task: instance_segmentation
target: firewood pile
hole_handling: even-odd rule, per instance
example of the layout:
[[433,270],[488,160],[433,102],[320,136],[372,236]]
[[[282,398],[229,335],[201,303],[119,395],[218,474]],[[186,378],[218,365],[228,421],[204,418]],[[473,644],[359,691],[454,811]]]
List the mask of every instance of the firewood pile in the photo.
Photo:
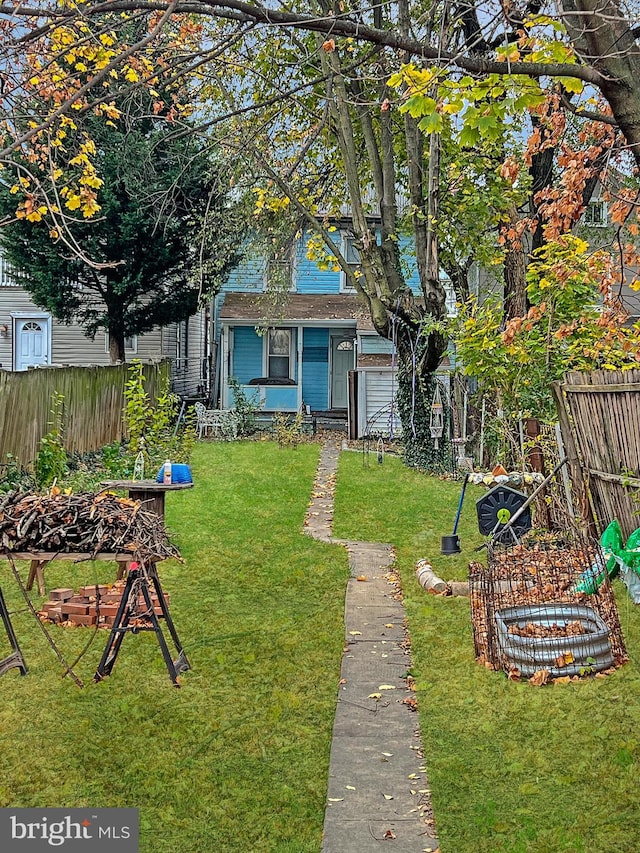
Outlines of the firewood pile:
[[29,552],[66,553],[87,553],[91,554],[127,552],[140,562],[180,556],[177,548],[169,541],[162,518],[154,512],[146,510],[139,501],[117,496],[109,492],[47,495],[11,491],[0,497],[0,551],[7,553]]
[[545,541],[530,539],[511,546],[490,548],[487,567],[477,561],[469,565],[469,583],[475,652],[478,662],[490,669],[504,669],[512,676],[501,649],[496,623],[496,615],[517,607],[524,614],[522,624],[509,626],[509,634],[532,640],[531,657],[536,655],[535,644],[579,636],[586,633],[584,627],[570,620],[539,624],[535,619],[527,620],[527,612],[535,613],[546,605],[586,605],[598,614],[609,631],[609,640],[615,667],[628,660],[613,589],[609,581],[603,583],[597,591],[589,595],[575,590],[580,576],[603,559],[595,543],[576,537],[560,539],[551,536]]

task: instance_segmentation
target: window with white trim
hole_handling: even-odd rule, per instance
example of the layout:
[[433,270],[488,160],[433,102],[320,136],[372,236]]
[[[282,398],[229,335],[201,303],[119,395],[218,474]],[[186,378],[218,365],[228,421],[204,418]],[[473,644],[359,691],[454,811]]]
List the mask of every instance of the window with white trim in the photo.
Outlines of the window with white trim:
[[289,379],[291,375],[292,351],[292,330],[285,328],[269,329],[267,340],[267,377],[277,379]]
[[177,323],[176,334],[176,357],[178,360],[183,359],[187,359],[189,352],[189,320],[184,320]]
[[[137,345],[138,339],[136,335],[131,336],[125,336],[125,352],[137,353]],[[110,352],[110,336],[107,331],[105,334],[105,352]]]
[[600,199],[596,200],[592,200],[588,203],[583,215],[583,224],[589,227],[605,227],[607,224],[607,206],[605,201]]
[[[357,238],[351,235],[343,234],[342,245],[342,253],[352,272],[360,273],[361,269],[361,261],[360,254],[356,246]],[[350,284],[346,274],[343,272],[341,278],[341,290],[353,292],[354,288]]]
[[291,258],[276,258],[267,260],[265,275],[265,290],[286,291],[295,290],[293,270],[294,272],[294,266]]

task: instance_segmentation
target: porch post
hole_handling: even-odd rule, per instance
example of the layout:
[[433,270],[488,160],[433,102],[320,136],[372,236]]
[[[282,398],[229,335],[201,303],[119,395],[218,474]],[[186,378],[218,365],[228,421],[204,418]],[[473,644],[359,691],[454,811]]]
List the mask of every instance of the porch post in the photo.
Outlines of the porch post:
[[302,379],[303,381],[302,368],[303,340],[304,328],[300,325],[297,329],[297,408],[298,412],[303,404],[302,387]]
[[221,330],[222,346],[222,353],[220,369],[220,378],[221,386],[220,390],[221,404],[222,409],[228,408],[228,370],[230,346],[230,331],[228,325],[223,325]]

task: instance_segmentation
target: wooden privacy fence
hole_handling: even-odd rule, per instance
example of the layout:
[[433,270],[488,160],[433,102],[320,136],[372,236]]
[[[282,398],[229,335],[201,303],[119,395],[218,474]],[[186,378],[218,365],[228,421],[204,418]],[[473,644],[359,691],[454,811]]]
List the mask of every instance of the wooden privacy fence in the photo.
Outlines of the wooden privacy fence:
[[[8,452],[24,464],[32,462],[37,455],[41,438],[50,430],[52,395],[56,392],[63,396],[63,435],[65,449],[69,452],[85,452],[98,449],[108,443],[121,440],[123,436],[122,412],[124,404],[124,392],[129,364],[106,366],[48,367],[21,372],[0,371],[0,463],[5,462]],[[169,362],[143,364],[146,390],[151,400],[156,400],[163,378],[168,376]]]
[[588,500],[599,534],[614,517],[619,521],[625,537],[640,526],[640,370],[622,371],[595,371],[588,373],[573,372],[566,374],[561,383],[553,383],[563,440],[570,465],[573,489],[583,508]]

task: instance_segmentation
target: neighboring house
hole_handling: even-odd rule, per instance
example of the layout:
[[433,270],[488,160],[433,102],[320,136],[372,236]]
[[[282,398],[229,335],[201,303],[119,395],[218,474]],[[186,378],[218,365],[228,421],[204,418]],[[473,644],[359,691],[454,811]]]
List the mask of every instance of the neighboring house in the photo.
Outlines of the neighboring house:
[[[616,227],[611,221],[608,202],[601,197],[601,188],[597,187],[593,197],[589,202],[580,221],[578,233],[586,239],[594,246],[603,246],[612,251],[615,258],[616,248]],[[623,305],[630,316],[630,321],[636,322],[640,317],[640,291],[630,288],[628,282],[636,277],[637,271],[628,269],[626,276],[626,281],[621,285],[619,295]]]
[[[35,367],[51,365],[110,365],[108,338],[105,332],[99,332],[93,341],[86,337],[79,326],[61,323],[33,303],[28,292],[20,285],[20,276],[12,272],[0,256],[0,368],[9,371],[20,371]],[[174,391],[182,396],[205,396],[209,386],[209,333],[208,314],[202,312],[183,322],[126,339],[126,361],[138,358],[143,361],[169,359],[172,365],[172,386]]]
[[[400,427],[394,407],[396,384],[394,342],[382,338],[375,332],[369,314],[341,271],[323,269],[306,255],[307,234],[298,240],[289,260],[273,263],[250,253],[231,275],[214,305],[215,333],[219,358],[219,406],[230,409],[234,403],[234,390],[229,380],[236,380],[247,398],[255,401],[265,415],[306,410],[314,414],[320,423],[346,425],[348,416],[351,437],[361,436],[375,428],[381,432],[398,432]],[[359,260],[352,238],[345,229],[341,233],[342,250],[347,260],[357,267]],[[418,279],[409,244],[404,244],[411,288],[418,293]],[[275,294],[269,284],[272,276],[277,279],[278,288]],[[450,288],[450,310],[455,310],[455,299]]]

